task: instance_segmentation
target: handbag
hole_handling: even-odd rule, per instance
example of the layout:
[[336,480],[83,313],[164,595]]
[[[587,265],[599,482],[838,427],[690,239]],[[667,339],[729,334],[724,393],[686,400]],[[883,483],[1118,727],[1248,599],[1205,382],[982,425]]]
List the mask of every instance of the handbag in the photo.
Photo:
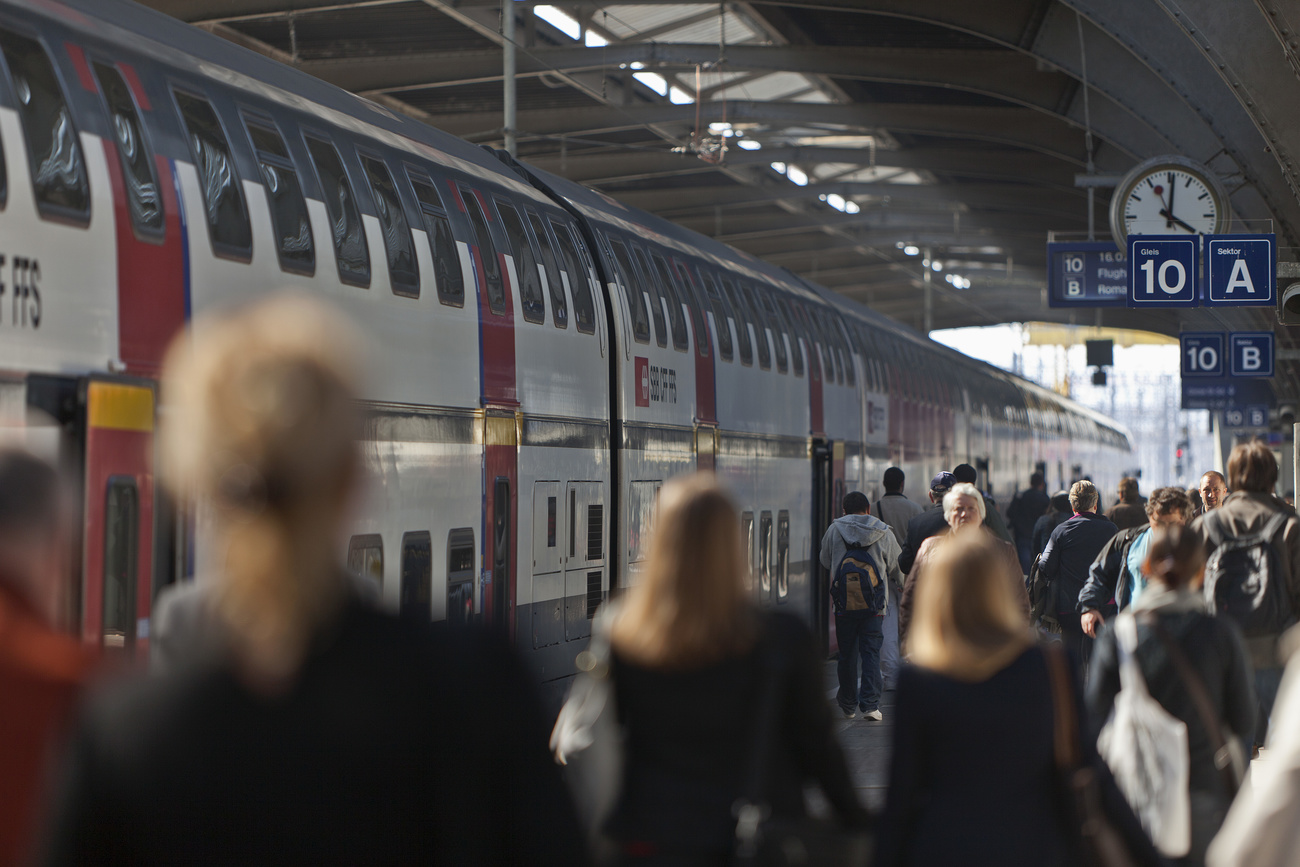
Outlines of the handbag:
[[1043,647],[1053,698],[1055,760],[1068,796],[1067,805],[1075,832],[1079,836],[1083,864],[1087,867],[1136,867],[1137,861],[1130,852],[1128,845],[1104,811],[1096,772],[1082,761],[1073,686],[1063,650],[1056,643]]
[[779,691],[785,667],[779,653],[765,640],[760,651],[763,687],[758,708],[758,720],[750,750],[750,761],[744,793],[735,805],[736,835],[732,863],[738,867],[792,867],[796,865],[834,865],[838,867],[867,867],[870,858],[871,838],[869,831],[844,828],[832,821],[810,817],[774,817],[763,797],[767,762],[777,729],[780,705]]
[[1137,644],[1137,622],[1133,613],[1121,612],[1114,622],[1121,686],[1110,715],[1098,735],[1097,749],[1109,766],[1120,789],[1155,845],[1167,857],[1182,857],[1188,853],[1191,844],[1190,767],[1187,726],[1151,696],[1135,655]]
[[610,863],[617,853],[616,843],[604,834],[603,827],[613,810],[621,793],[625,763],[623,727],[618,719],[611,668],[609,629],[616,614],[616,605],[610,603],[601,607],[592,621],[590,645],[574,660],[578,671],[551,735],[550,747],[557,762],[564,766],[564,774],[596,863]]
[[1161,643],[1188,693],[1207,732],[1214,750],[1214,761],[1230,799],[1235,798],[1244,777],[1245,767],[1245,757],[1241,742],[1235,738],[1226,738],[1219,720],[1207,693],[1202,679],[1192,667],[1183,650],[1154,616],[1146,620]]

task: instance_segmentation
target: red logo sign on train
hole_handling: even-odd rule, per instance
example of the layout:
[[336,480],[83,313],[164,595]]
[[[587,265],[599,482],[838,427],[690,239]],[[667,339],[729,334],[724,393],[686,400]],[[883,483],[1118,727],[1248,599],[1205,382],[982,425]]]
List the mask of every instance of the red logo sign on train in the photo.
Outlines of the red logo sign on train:
[[648,358],[642,357],[635,357],[635,400],[636,406],[648,407],[650,403],[650,386],[649,363]]

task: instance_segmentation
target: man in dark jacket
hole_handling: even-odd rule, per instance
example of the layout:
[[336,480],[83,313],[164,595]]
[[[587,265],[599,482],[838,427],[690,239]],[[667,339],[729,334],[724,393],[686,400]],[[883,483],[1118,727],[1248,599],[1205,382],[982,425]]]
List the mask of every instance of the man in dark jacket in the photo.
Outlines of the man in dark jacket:
[[1110,520],[1121,530],[1146,525],[1147,519],[1139,491],[1138,479],[1131,477],[1125,477],[1119,483],[1118,490],[1119,502],[1106,513],[1106,517]]
[[903,576],[909,573],[922,544],[928,538],[945,531],[948,527],[943,515],[942,502],[944,496],[957,482],[953,475],[945,471],[937,474],[930,483],[929,492],[930,505],[922,512],[909,520],[905,539],[899,559],[899,566]]
[[[999,511],[995,500],[981,489],[981,493],[985,503],[985,517],[983,523],[995,536],[1009,543],[1013,542],[1011,534],[1004,519]],[[978,474],[975,468],[969,464],[962,463],[953,468],[952,474],[957,482],[977,485]]]
[[[1283,631],[1295,622],[1300,609],[1300,522],[1294,511],[1272,494],[1278,475],[1276,460],[1267,445],[1258,440],[1235,446],[1228,462],[1228,486],[1232,491],[1216,510],[1208,511],[1194,522],[1193,528],[1205,538],[1207,558],[1225,541],[1261,532],[1275,515],[1283,516],[1281,526],[1272,540],[1283,575],[1272,577],[1285,579],[1284,597],[1290,606],[1289,616],[1273,630],[1265,632],[1240,622],[1255,672],[1255,685],[1260,704],[1261,718],[1256,733],[1256,745],[1262,745],[1283,669],[1278,653],[1278,641]],[[1241,575],[1242,581],[1255,576]]]
[[1032,540],[1032,555],[1031,562],[1036,561],[1044,549],[1051,534],[1059,524],[1070,518],[1072,514],[1067,491],[1059,491],[1051,497],[1049,510],[1035,522]]
[[1055,604],[1050,610],[1056,613],[1066,647],[1076,653],[1081,665],[1085,665],[1091,648],[1091,639],[1085,636],[1074,614],[1075,604],[1087,578],[1090,564],[1116,531],[1115,525],[1098,513],[1099,493],[1090,481],[1078,481],[1071,487],[1069,498],[1074,514],[1054,530],[1039,561],[1040,573],[1051,589]]
[[1155,489],[1144,507],[1149,522],[1140,526],[1121,530],[1106,544],[1090,566],[1087,580],[1078,597],[1081,630],[1089,637],[1095,637],[1103,621],[1112,617],[1120,610],[1127,608],[1144,585],[1141,570],[1152,530],[1161,525],[1186,524],[1191,518],[1191,504],[1185,492],[1178,485]]
[[1035,472],[1030,478],[1030,487],[1017,494],[1009,505],[1007,512],[1008,523],[1014,534],[1017,553],[1020,560],[1023,572],[1028,573],[1034,557],[1032,545],[1035,525],[1049,508],[1050,500],[1045,490],[1046,486],[1043,474]]

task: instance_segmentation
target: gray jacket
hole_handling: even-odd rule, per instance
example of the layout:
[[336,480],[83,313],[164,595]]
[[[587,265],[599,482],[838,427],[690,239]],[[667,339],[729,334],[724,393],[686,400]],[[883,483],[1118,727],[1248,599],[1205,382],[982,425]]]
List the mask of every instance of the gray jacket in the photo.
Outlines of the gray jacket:
[[827,530],[822,540],[819,559],[821,563],[833,576],[836,569],[850,547],[874,548],[872,553],[878,557],[886,575],[887,611],[892,599],[901,592],[903,577],[899,567],[900,546],[889,526],[874,516],[866,515],[845,515],[835,520]]
[[900,546],[906,541],[907,525],[911,518],[923,511],[923,507],[901,494],[886,494],[876,503],[875,516],[889,526]]

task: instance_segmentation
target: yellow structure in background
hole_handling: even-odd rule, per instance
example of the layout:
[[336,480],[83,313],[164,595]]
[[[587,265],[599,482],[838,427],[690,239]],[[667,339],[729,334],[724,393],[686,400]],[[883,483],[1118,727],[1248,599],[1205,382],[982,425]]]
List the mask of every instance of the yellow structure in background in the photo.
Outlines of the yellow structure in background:
[[1111,339],[1116,346],[1153,345],[1174,345],[1178,343],[1177,338],[1145,331],[1126,329],[1068,325],[1053,323],[1027,322],[1022,325],[1026,345],[1059,346],[1066,347],[1083,344],[1088,340],[1098,340]]

